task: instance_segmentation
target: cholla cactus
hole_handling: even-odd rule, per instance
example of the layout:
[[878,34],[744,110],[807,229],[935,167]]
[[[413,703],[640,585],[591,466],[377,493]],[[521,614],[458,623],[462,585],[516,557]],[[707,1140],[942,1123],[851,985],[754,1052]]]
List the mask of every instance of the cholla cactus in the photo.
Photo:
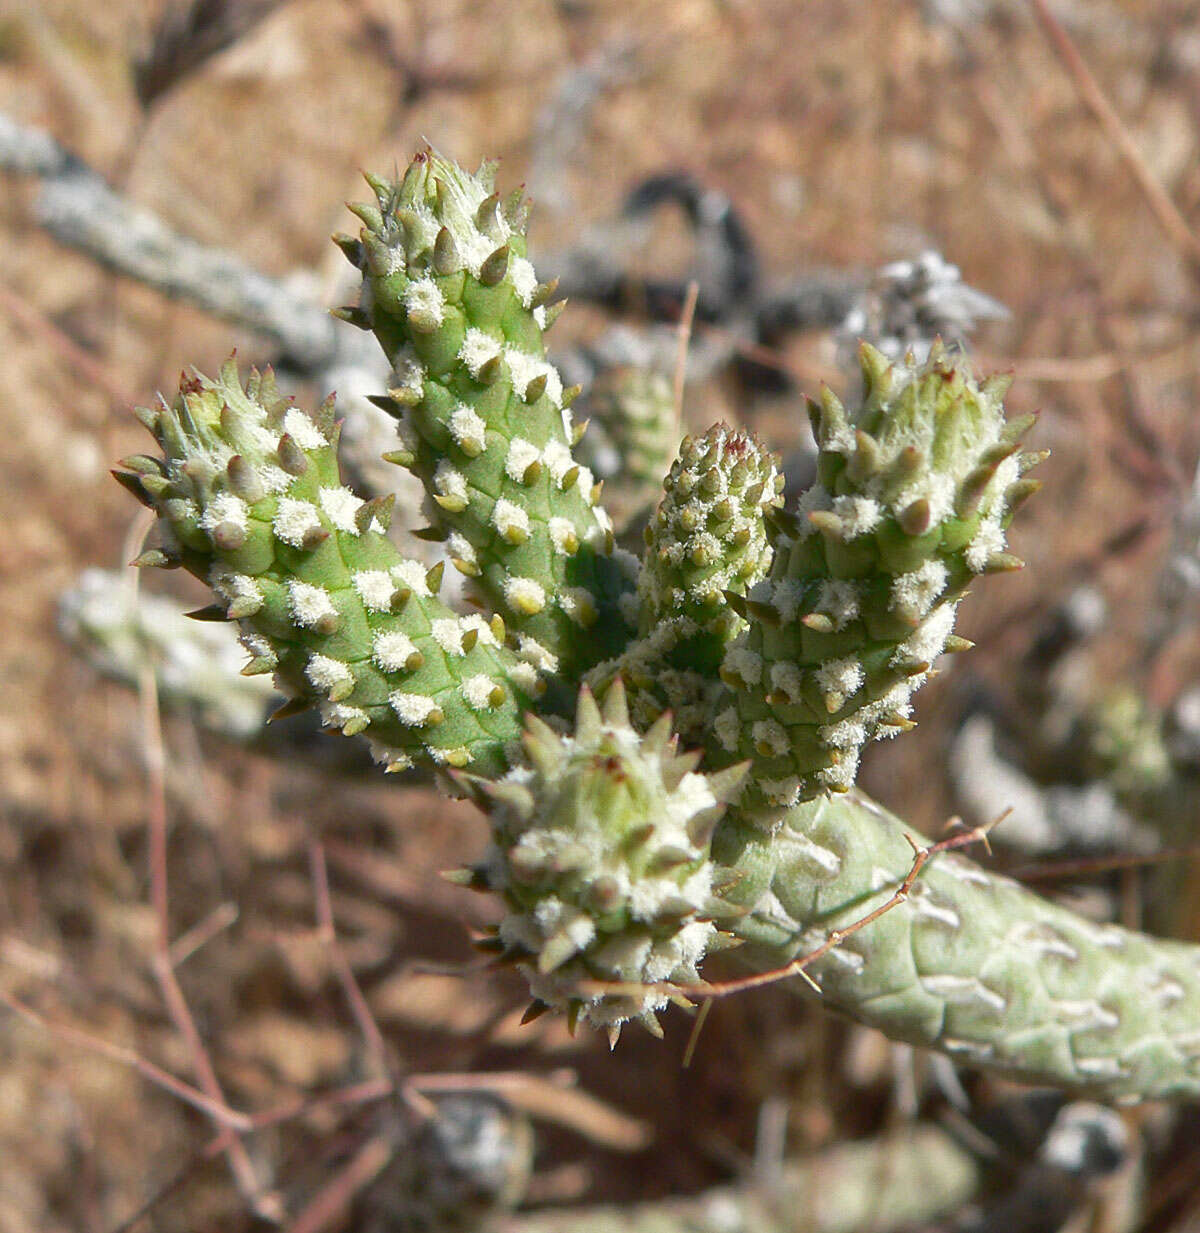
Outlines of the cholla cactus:
[[213,617],[239,621],[253,673],[273,672],[295,708],[317,705],[329,727],[366,736],[387,765],[444,768],[492,819],[491,851],[463,880],[502,898],[507,914],[490,946],[527,972],[535,1004],[617,1032],[627,1019],[650,1027],[679,984],[692,985],[708,952],[740,941],[733,955],[758,970],[783,967],[875,906],[894,905],[813,966],[829,1004],[892,1035],[1007,1074],[1123,1098],[1200,1095],[1200,951],[1078,919],[958,856],[939,855],[899,900],[913,856],[900,823],[851,787],[861,745],[909,728],[912,694],[940,654],[968,646],[951,632],[957,604],[969,582],[1020,565],[1005,546],[1009,518],[1037,485],[1022,474],[1039,456],[1018,449],[1029,422],[1004,420],[1004,381],[977,382],[962,357],[942,349],[894,363],[864,346],[862,399],[847,409],[828,391],[814,407],[819,473],[794,514],[783,513],[777,463],[748,436],[720,427],[682,445],[639,562],[614,549],[609,519],[586,469],[574,460],[570,398],[542,351],[551,289],[538,282],[524,252],[525,202],[495,194],[491,167],[475,176],[424,152],[397,185],[372,179],[378,204],[355,207],[364,230],[338,242],[364,274],[361,303],[344,314],[379,336],[395,376],[383,402],[399,419],[398,461],[420,478],[429,501],[432,537],[472,581],[477,612],[460,616],[436,598],[441,574],[403,558],[385,534],[390,503],[364,500],[341,484],[330,405],[311,415],[277,396],[269,376],[185,377],[175,403],[142,413],[160,454],[127,459],[121,481],[160,515],[161,541],[141,563],[184,566],[214,588]]

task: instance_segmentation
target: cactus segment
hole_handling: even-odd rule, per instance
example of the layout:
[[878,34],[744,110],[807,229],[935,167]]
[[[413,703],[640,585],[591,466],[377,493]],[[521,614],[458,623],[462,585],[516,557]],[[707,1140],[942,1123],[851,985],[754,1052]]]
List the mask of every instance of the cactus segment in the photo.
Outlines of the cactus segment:
[[376,758],[393,771],[417,764],[503,772],[519,732],[519,713],[536,686],[533,671],[500,645],[491,625],[480,615],[460,617],[435,598],[440,572],[401,557],[384,533],[386,504],[364,502],[340,483],[332,400],[312,416],[277,394],[272,373],[252,373],[245,390],[231,359],[215,382],[199,375],[183,376],[175,402],[138,413],[161,446],[162,456],[126,459],[126,479],[159,514],[163,564],[183,566],[214,588],[215,618],[239,620],[251,673],[274,671],[277,685],[292,697],[291,711],[316,704],[327,727],[368,737]]
[[592,993],[581,986],[590,981],[647,983],[695,981],[699,959],[722,941],[711,919],[720,908],[712,892],[711,834],[745,768],[736,767],[709,777],[695,772],[696,757],[678,754],[667,717],[643,737],[631,726],[620,681],[607,692],[602,713],[586,686],[580,691],[574,733],[563,737],[531,718],[524,739],[528,763],[498,782],[478,784],[491,813],[494,842],[475,879],[501,895],[509,912],[499,927],[498,947],[528,975],[536,1009],[554,1008],[608,1030],[614,1043],[622,1023],[634,1018],[658,1035],[657,1013],[669,999],[652,991],[640,996]]
[[703,741],[718,671],[726,650],[748,626],[732,604],[766,575],[772,556],[765,515],[782,505],[783,478],[777,457],[762,448],[752,436],[719,424],[698,438],[686,437],[664,483],[665,495],[645,530],[646,555],[639,581],[639,637],[616,662],[598,669],[597,680],[620,673],[628,688],[634,722],[646,728],[668,709],[675,714],[676,730],[687,741]]
[[712,725],[720,758],[754,760],[753,801],[769,809],[851,787],[863,745],[911,729],[911,697],[940,653],[963,647],[951,634],[957,604],[970,581],[982,574],[1021,566],[1005,549],[1005,532],[1024,482],[1019,477],[1040,456],[1020,454],[1018,445],[1031,420],[1005,421],[1001,401],[1008,380],[975,381],[965,361],[938,345],[922,365],[893,365],[866,343],[861,350],[864,398],[851,415],[828,389],[811,409],[819,448],[818,478],[801,499],[799,513],[779,531],[769,576],[752,586],[743,605],[755,618],[746,634],[727,649],[720,672],[727,689]]
[[[839,945],[807,970],[820,986],[822,1003],[901,1041],[942,1051],[957,1062],[1031,1082],[1083,1090],[1106,1100],[1200,1097],[1200,960],[1195,945],[1153,938],[1109,924],[1096,924],[957,854],[945,853],[928,862],[906,901]],[[728,815],[713,840],[723,897],[741,904],[744,914],[724,925],[745,943],[735,956],[753,969],[773,970],[817,948],[832,930],[855,921],[889,898],[912,865],[913,850],[906,836],[922,839],[858,790],[794,806],[768,841],[754,823]]]
[[525,229],[528,206],[518,194],[503,202],[494,191],[494,164],[473,175],[428,150],[417,155],[399,183],[368,177],[378,204],[351,207],[364,223],[359,246],[342,246],[364,275],[359,315],[374,331],[393,367],[393,383],[382,405],[397,417],[402,447],[388,457],[412,470],[428,492],[433,526],[448,543],[451,561],[469,578],[485,605],[501,614],[513,632],[518,653],[539,671],[569,680],[623,644],[629,633],[611,613],[620,595],[633,586],[631,561],[614,560],[612,527],[591,473],[572,457],[574,430],[569,406],[578,389],[564,390],[557,370],[546,360],[543,337],[552,287],[539,284],[526,254]]
[[666,374],[653,369],[622,366],[601,370],[585,395],[589,429],[575,452],[605,482],[605,502],[613,517],[619,539],[627,528],[640,533],[641,526],[662,497],[663,481],[676,456],[681,433],[672,382]]

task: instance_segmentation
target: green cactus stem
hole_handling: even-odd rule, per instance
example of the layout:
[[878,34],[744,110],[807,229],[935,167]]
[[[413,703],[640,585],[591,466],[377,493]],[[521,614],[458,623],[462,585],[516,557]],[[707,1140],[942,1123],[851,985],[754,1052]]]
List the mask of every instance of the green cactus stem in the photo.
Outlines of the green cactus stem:
[[770,573],[743,598],[730,594],[729,603],[751,621],[748,632],[725,653],[720,675],[728,688],[712,727],[725,760],[753,759],[750,797],[766,811],[818,795],[851,787],[863,744],[910,729],[911,697],[939,655],[970,645],[952,633],[956,607],[969,583],[982,574],[1018,568],[1022,563],[1005,551],[1005,532],[1015,507],[1039,485],[1021,476],[1041,455],[1019,453],[1020,440],[1033,418],[1005,422],[1001,400],[1008,380],[975,381],[965,360],[936,345],[925,363],[893,365],[865,343],[862,349],[864,400],[851,415],[828,389],[811,409],[819,448],[818,478],[801,499],[798,517],[771,516],[778,529]]
[[[944,852],[926,864],[906,901],[844,941],[807,970],[820,986],[820,1003],[903,1041],[944,1052],[961,1064],[1122,1101],[1200,1096],[1200,947],[1157,939],[1112,925],[1094,923],[957,854]],[[852,923],[892,896],[914,863],[908,835],[919,844],[927,841],[857,790],[792,807],[770,840],[755,823],[727,814],[713,842],[722,899],[738,903],[745,913],[721,925],[746,944],[735,953],[742,963],[763,971],[775,970],[816,949],[832,930]]]
[[338,429],[330,400],[313,416],[277,394],[272,375],[253,373],[244,390],[232,359],[216,380],[185,375],[174,403],[138,412],[161,448],[161,457],[134,456],[116,478],[158,513],[162,547],[144,553],[141,563],[183,567],[212,587],[218,603],[195,616],[239,620],[250,659],[246,674],[274,672],[277,685],[292,697],[286,713],[317,705],[326,725],[348,735],[365,734],[377,759],[393,770],[419,764],[503,772],[518,735],[520,710],[537,685],[533,671],[503,647],[503,623],[476,615],[460,617],[435,598],[442,572],[403,558],[384,534],[391,516],[388,500],[364,502],[341,484],[336,452]]
[[667,375],[654,369],[620,366],[601,371],[585,394],[590,428],[579,444],[577,456],[605,480],[604,496],[619,538],[629,526],[639,531],[662,497],[663,481],[677,453],[681,431],[672,382]]
[[564,390],[557,370],[545,359],[544,333],[562,305],[550,303],[554,287],[539,283],[526,254],[525,230],[529,207],[519,190],[503,200],[494,190],[495,165],[485,164],[475,176],[428,150],[417,155],[398,184],[369,176],[377,203],[351,207],[364,223],[360,239],[340,238],[343,249],[364,275],[361,305],[342,314],[375,333],[393,367],[393,385],[378,403],[398,418],[401,446],[388,457],[416,473],[429,496],[433,535],[445,540],[452,563],[472,579],[484,604],[505,618],[518,653],[540,671],[570,680],[621,645],[628,633],[613,610],[621,593],[632,586],[636,562],[614,551],[612,527],[590,470],[576,462],[571,450],[581,432],[568,409],[578,389]]
[[586,991],[587,982],[685,982],[696,979],[696,962],[723,941],[711,919],[721,908],[712,893],[711,834],[745,768],[733,768],[709,777],[695,772],[697,757],[678,754],[666,716],[643,737],[630,725],[623,688],[619,679],[607,693],[602,714],[587,687],[580,691],[574,734],[565,738],[530,716],[524,740],[528,763],[497,782],[478,781],[473,785],[492,817],[493,847],[480,867],[465,874],[467,883],[502,894],[508,913],[495,936],[495,949],[527,974],[534,1000],[532,1014],[553,1008],[608,1030],[614,1044],[622,1024],[632,1018],[661,1035],[655,1013],[667,1006],[667,996],[598,995]]
[[674,713],[676,730],[686,742],[703,741],[724,652],[748,627],[731,605],[728,596],[741,596],[766,575],[772,557],[765,514],[782,506],[783,479],[776,456],[763,449],[752,436],[721,424],[697,438],[686,437],[664,483],[665,495],[645,529],[646,557],[639,580],[639,637],[617,661],[596,670],[598,684],[619,672],[628,687],[634,721],[646,727],[668,708]]

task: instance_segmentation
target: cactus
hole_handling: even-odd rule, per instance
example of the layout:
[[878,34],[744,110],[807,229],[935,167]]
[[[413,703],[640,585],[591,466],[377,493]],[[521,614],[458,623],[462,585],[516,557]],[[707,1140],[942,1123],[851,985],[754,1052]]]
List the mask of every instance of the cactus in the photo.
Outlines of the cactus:
[[252,673],[272,671],[294,709],[317,705],[329,727],[366,736],[387,766],[434,766],[489,815],[493,840],[485,858],[457,879],[501,899],[506,915],[485,947],[528,975],[534,1014],[554,1010],[617,1035],[630,1019],[656,1032],[658,1012],[693,991],[708,953],[769,973],[821,949],[810,973],[829,1007],[976,1067],[1120,1099],[1200,1096],[1200,949],[1082,920],[957,855],[940,851],[917,872],[903,825],[852,786],[861,746],[911,727],[911,697],[940,654],[968,648],[952,631],[955,611],[969,583],[1020,566],[1005,543],[1013,512],[1038,486],[1023,474],[1040,456],[1019,449],[1031,421],[1004,419],[1004,380],[977,381],[963,356],[934,345],[927,358],[891,361],[864,345],[862,398],[847,408],[827,390],[812,408],[819,450],[817,479],[787,513],[776,460],[748,436],[721,426],[685,443],[668,474],[641,564],[616,548],[598,489],[570,451],[579,433],[543,346],[551,289],[538,283],[525,253],[526,202],[494,193],[491,167],[474,176],[426,151],[397,183],[371,179],[377,204],[356,206],[362,235],[337,240],[364,275],[360,304],[342,314],[376,334],[393,366],[394,384],[380,400],[399,420],[397,460],[424,484],[435,539],[472,582],[475,613],[460,616],[436,598],[441,572],[404,559],[386,536],[388,500],[364,501],[341,483],[330,404],[311,415],[278,396],[269,375],[185,377],[174,403],[140,413],[160,452],[127,459],[118,479],[159,514],[160,540],[140,563],[184,567],[211,585],[218,601],[199,615],[239,621]]

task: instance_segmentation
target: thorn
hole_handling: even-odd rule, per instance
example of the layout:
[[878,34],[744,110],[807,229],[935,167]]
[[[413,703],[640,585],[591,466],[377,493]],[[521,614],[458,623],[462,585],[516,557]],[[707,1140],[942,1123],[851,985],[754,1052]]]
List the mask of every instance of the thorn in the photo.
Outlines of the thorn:
[[302,697],[294,697],[284,703],[268,717],[268,723],[288,718],[305,712],[313,708],[314,704],[312,698]]
[[342,306],[330,310],[330,315],[337,319],[345,322],[367,332],[371,329],[371,323],[368,315],[359,306]]
[[224,622],[230,619],[226,609],[218,604],[212,604],[189,611],[184,614],[187,618],[202,622]]

